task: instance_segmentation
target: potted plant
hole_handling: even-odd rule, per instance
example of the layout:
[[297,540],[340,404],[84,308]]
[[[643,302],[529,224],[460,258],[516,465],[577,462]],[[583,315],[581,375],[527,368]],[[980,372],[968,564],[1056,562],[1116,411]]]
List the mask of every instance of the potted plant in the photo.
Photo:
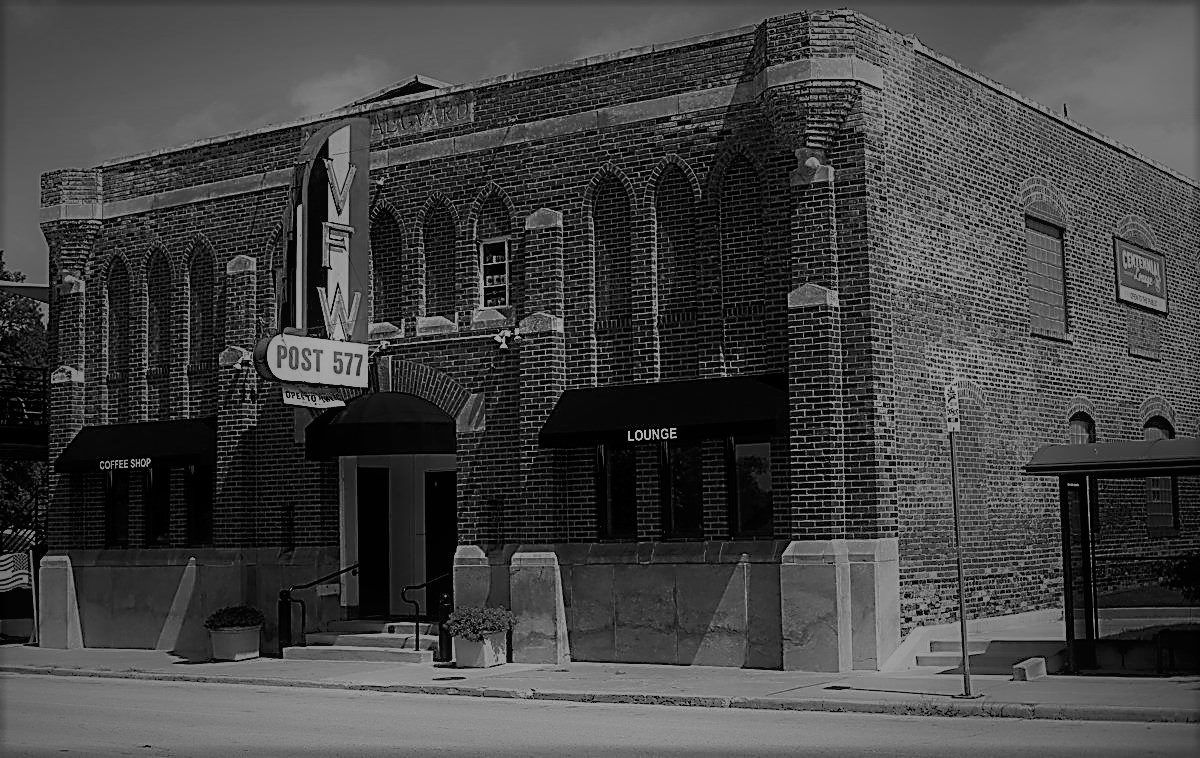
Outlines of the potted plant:
[[454,658],[456,667],[484,668],[504,664],[507,658],[507,632],[513,627],[514,615],[506,608],[469,606],[454,609],[447,622],[447,630],[454,638]]
[[245,605],[226,606],[209,615],[204,624],[210,633],[214,661],[235,661],[256,658],[260,656],[260,633],[264,619],[262,612],[256,608]]

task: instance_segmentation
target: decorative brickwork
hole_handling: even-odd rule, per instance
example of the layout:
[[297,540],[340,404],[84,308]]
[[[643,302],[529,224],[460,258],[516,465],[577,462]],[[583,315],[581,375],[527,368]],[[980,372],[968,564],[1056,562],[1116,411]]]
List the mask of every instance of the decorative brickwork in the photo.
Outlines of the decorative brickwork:
[[[520,542],[555,544],[573,589],[567,623],[581,635],[579,608],[604,601],[610,659],[637,660],[624,608],[655,607],[667,588],[740,571],[763,618],[780,619],[782,555],[847,555],[842,540],[899,544],[899,578],[890,580],[905,627],[951,620],[954,610],[949,454],[941,404],[946,381],[959,382],[965,420],[958,444],[969,614],[992,615],[1053,605],[1060,590],[1058,494],[1054,484],[1019,472],[1038,445],[1067,439],[1070,416],[1087,412],[1105,441],[1140,438],[1145,420],[1159,415],[1188,435],[1200,424],[1198,268],[1200,191],[1193,183],[1018,97],[851,10],[790,13],[744,29],[403,99],[433,107],[471,100],[471,119],[377,134],[371,146],[371,224],[372,282],[376,389],[424,397],[456,422],[458,541],[504,556]],[[280,390],[242,362],[219,369],[216,357],[229,347],[234,358],[276,329],[288,186],[305,136],[331,123],[329,116],[42,177],[43,225],[56,284],[75,276],[82,288],[53,289],[50,324],[57,380],[51,390],[51,452],[56,456],[84,424],[216,416],[218,440],[213,548],[330,549],[340,541],[338,463],[307,461],[299,432],[314,414],[282,405]],[[658,448],[636,448],[637,538],[648,546],[598,542],[594,448],[543,449],[537,434],[563,391],[582,387],[786,372],[788,420],[770,442],[771,533],[734,543],[725,438],[701,441],[703,539],[672,543],[660,520]],[[1143,481],[1102,485],[1098,557],[1132,554],[1140,561],[1200,547],[1195,478],[1179,480],[1180,528],[1170,535],[1148,531]],[[1025,216],[1060,227],[1070,333],[1050,340],[1030,333]],[[53,476],[50,540],[55,551],[104,546],[103,477],[91,474]],[[1165,256],[1172,311],[1158,315],[1116,301],[1113,280],[1114,235]],[[483,308],[480,241],[507,239],[508,304]],[[143,480],[132,476],[126,530],[130,546],[145,540]],[[181,470],[171,479],[170,545],[188,542]],[[691,630],[646,656],[681,662],[700,645]],[[783,665],[778,629],[752,643],[754,661]],[[655,554],[673,567],[649,573],[640,551]],[[337,114],[371,116],[386,107],[373,102]],[[606,566],[609,585],[589,585],[592,566]],[[790,563],[788,583],[818,564]],[[1111,571],[1113,587],[1134,572]]]

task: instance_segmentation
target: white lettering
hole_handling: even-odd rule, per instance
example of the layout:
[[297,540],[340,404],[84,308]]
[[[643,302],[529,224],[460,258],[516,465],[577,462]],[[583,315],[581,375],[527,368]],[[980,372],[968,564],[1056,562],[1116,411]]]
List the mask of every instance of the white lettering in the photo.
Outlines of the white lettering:
[[626,440],[630,442],[657,441],[673,440],[678,439],[678,431],[676,427],[662,427],[664,428],[632,429],[626,431]]

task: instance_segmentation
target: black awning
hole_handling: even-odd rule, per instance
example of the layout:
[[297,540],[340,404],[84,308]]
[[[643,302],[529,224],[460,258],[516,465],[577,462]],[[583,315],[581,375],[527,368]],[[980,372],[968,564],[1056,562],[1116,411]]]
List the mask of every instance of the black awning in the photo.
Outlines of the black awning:
[[1046,445],[1038,449],[1024,468],[1024,473],[1032,475],[1093,475],[1105,478],[1200,474],[1200,438],[1177,438],[1165,440],[1145,441],[1123,441],[1103,443]]
[[784,432],[787,428],[788,396],[786,374],[761,375],[651,383],[570,390],[563,393],[540,432],[539,441],[543,446],[562,447],[655,440],[673,434],[678,439],[696,439],[736,435],[766,435]]
[[329,460],[344,456],[426,453],[454,453],[456,449],[456,422],[433,403],[407,393],[382,392],[362,396],[350,401],[344,408],[329,409],[307,425],[305,434],[306,456],[311,460]]
[[147,468],[152,465],[199,465],[216,463],[216,419],[187,419],[177,420],[84,427],[66,447],[55,463],[56,470],[62,472],[79,472],[135,468]]
[[38,460],[45,461],[48,456],[48,434],[46,425],[22,425],[12,426],[0,423],[0,460],[12,459],[19,460]]

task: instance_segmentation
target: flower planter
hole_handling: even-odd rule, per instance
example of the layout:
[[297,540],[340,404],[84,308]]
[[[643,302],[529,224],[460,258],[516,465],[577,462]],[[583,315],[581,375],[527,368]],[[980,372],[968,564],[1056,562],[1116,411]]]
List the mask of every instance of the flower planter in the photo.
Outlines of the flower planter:
[[469,640],[462,638],[454,638],[454,656],[456,668],[485,668],[505,664],[507,657],[507,634],[504,630],[489,635],[482,641]]
[[260,654],[260,637],[261,625],[251,627],[239,627],[220,629],[210,629],[213,659],[217,661],[236,661],[257,658]]

